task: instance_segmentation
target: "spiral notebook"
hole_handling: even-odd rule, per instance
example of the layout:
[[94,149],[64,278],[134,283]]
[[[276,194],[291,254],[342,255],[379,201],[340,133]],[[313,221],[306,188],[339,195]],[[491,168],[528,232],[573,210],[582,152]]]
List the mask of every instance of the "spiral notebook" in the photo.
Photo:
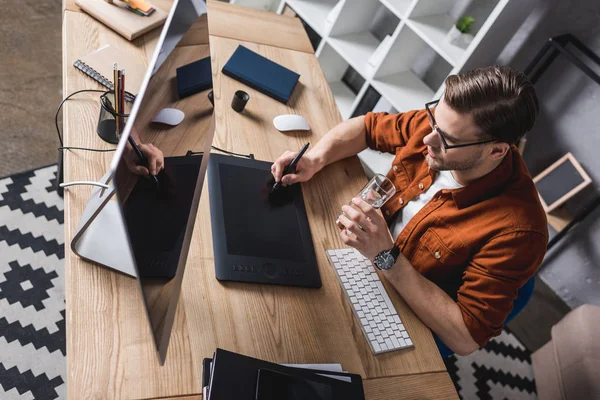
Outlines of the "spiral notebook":
[[[146,69],[142,64],[137,62],[116,48],[110,45],[106,45],[93,52],[76,60],[73,65],[82,72],[103,86],[110,90],[114,90],[112,79],[113,73],[113,64],[117,63],[119,69],[124,69],[126,74],[125,86],[125,90],[135,96],[138,92],[142,83]],[[131,97],[127,100],[133,100]]]

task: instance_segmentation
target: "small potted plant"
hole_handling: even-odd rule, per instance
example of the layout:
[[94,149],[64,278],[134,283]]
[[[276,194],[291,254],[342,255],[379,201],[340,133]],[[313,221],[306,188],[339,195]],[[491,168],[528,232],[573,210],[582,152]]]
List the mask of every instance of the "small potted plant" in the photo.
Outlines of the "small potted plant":
[[462,47],[467,47],[474,37],[471,33],[472,25],[475,20],[472,16],[462,16],[452,27],[447,36],[447,40],[452,44]]

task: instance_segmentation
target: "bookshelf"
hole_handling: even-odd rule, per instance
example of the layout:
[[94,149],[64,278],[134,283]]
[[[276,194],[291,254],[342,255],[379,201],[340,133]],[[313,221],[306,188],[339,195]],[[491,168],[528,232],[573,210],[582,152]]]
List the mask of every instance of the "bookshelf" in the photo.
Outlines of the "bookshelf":
[[[444,81],[447,76],[478,67],[494,64],[501,52],[529,14],[533,0],[231,0],[241,4],[283,13],[284,8],[291,9],[319,38],[315,53],[319,60],[343,119],[347,119],[365,110],[364,97],[372,96],[373,89],[382,97],[372,110],[383,111],[404,111],[423,108],[424,103],[440,97],[444,89]],[[468,46],[457,46],[447,41],[446,36],[455,21],[464,14],[475,17],[472,32],[474,37]],[[359,155],[368,173],[388,173],[392,158],[367,150]],[[360,88],[354,87],[346,82],[349,71],[362,77]]]

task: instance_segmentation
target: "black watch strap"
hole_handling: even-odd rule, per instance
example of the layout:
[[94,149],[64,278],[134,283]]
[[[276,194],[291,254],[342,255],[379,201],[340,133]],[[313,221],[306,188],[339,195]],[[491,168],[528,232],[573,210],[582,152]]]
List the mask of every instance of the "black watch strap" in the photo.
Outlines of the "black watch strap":
[[390,254],[394,257],[395,261],[398,257],[400,253],[400,251],[399,247],[395,244],[394,245],[390,251]]

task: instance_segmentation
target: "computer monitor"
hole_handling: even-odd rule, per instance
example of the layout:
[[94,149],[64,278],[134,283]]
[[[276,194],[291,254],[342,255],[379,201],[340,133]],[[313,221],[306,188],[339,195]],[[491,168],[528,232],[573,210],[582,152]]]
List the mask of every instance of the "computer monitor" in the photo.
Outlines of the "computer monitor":
[[[213,107],[207,96],[209,89],[180,100],[175,89],[177,68],[209,56],[208,25],[206,3],[202,0],[174,0],[126,124],[121,136],[108,171],[93,190],[71,245],[72,250],[81,257],[137,278],[161,363],[165,360],[181,286],[214,131]],[[128,141],[129,135],[139,143],[156,146],[164,154],[165,168],[158,175],[158,186],[151,179],[135,174],[132,164],[136,155]],[[150,121],[164,107],[176,107],[185,113],[185,119],[176,127],[166,128]],[[176,46],[185,36],[186,46]]]

